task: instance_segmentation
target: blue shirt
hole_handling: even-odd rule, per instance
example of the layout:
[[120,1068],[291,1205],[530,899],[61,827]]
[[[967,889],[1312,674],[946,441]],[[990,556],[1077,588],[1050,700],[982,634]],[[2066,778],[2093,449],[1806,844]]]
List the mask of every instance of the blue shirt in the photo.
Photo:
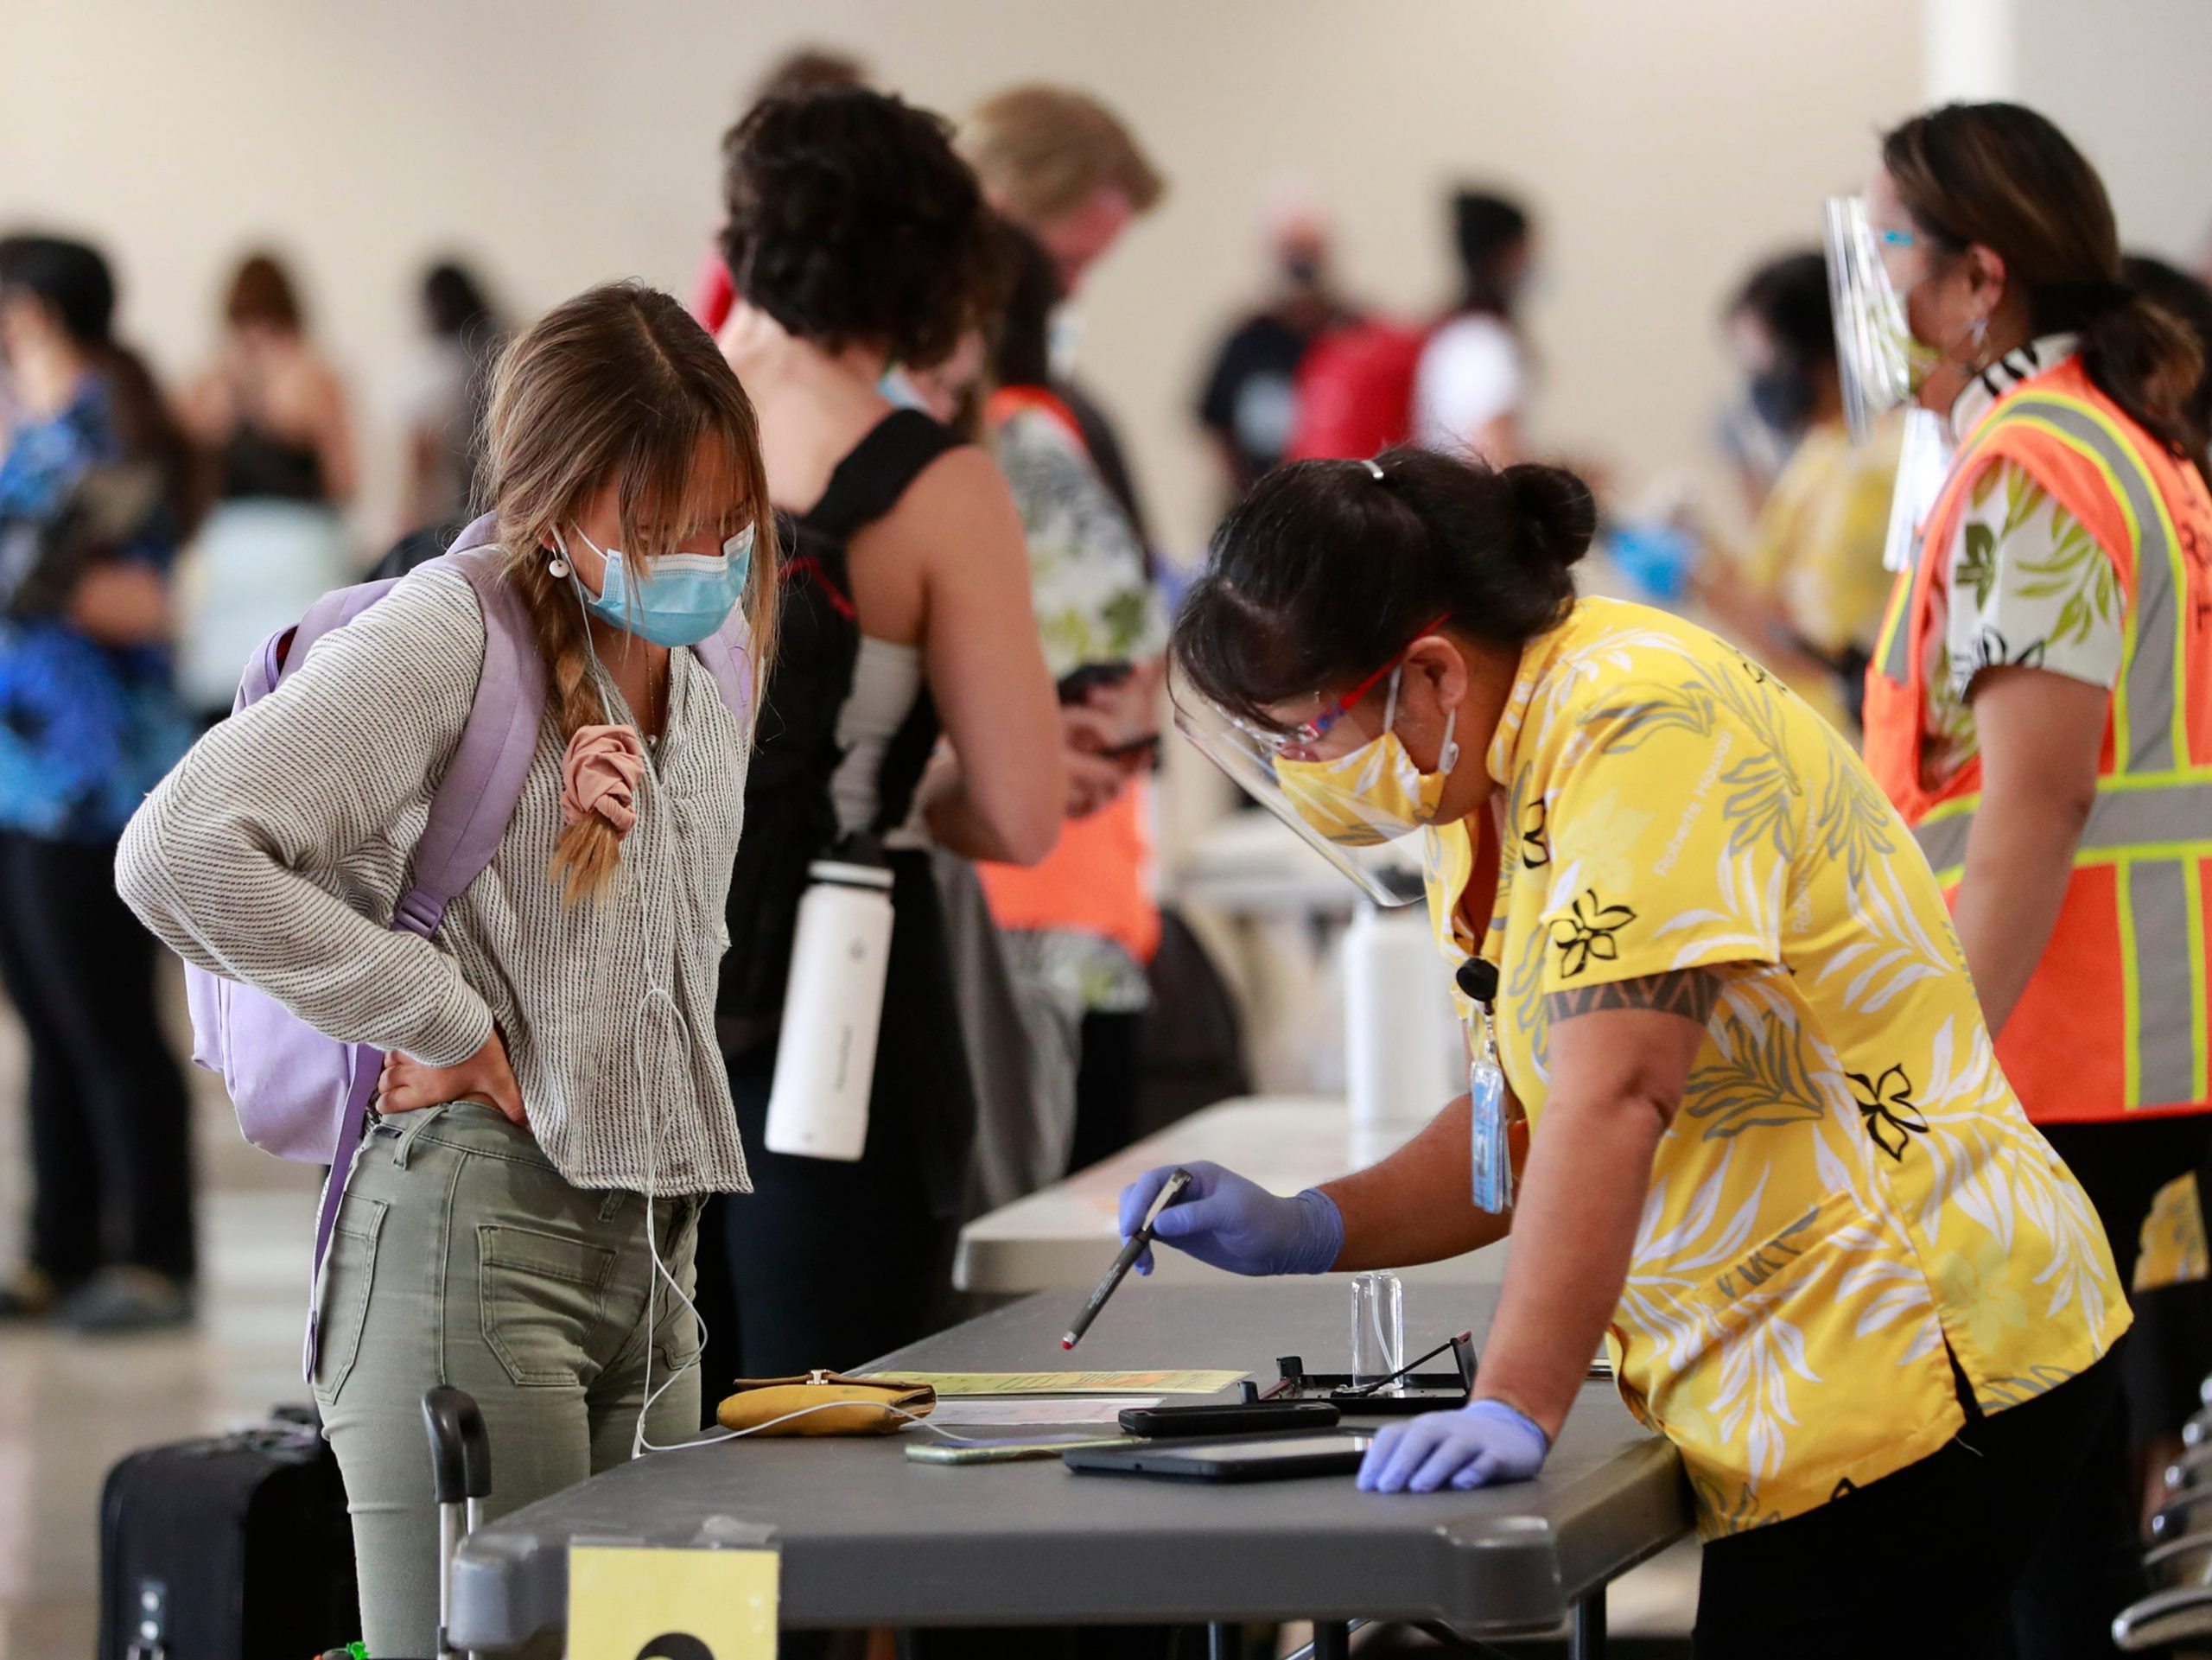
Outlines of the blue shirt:
[[[105,646],[63,619],[0,619],[0,830],[91,844],[115,841],[143,795],[175,761],[190,739],[190,725],[173,694],[166,649]],[[0,460],[0,530],[45,523],[60,512],[85,472],[122,455],[103,379],[87,374],[68,406],[52,417],[16,428]],[[175,554],[174,538],[158,535],[143,537],[124,556],[166,569]]]

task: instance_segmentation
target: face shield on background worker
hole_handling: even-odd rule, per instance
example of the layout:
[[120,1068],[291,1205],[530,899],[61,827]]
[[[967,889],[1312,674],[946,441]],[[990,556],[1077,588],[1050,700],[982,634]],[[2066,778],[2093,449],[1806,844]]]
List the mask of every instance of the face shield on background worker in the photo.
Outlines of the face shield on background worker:
[[[1297,733],[1267,732],[1226,711],[1192,686],[1178,667],[1171,667],[1169,684],[1177,729],[1229,778],[1378,906],[1392,908],[1417,903],[1423,896],[1419,854],[1400,841],[1427,823],[1443,774],[1420,774],[1388,726],[1371,733],[1353,724],[1352,697],[1338,705],[1329,726],[1331,754],[1300,755]],[[1378,706],[1379,718],[1388,720],[1393,698]]]
[[[1902,406],[1907,410],[1883,561],[1885,569],[1898,572],[1911,565],[1913,537],[1949,468],[1955,446],[1946,413],[1917,406],[1916,398],[1929,373],[1942,361],[1939,350],[1914,338],[1892,262],[1923,258],[1910,232],[1878,230],[1869,220],[1864,197],[1834,197],[1826,201],[1826,245],[1837,348],[1838,371],[1847,419],[1854,442],[1866,442],[1881,416]],[[1908,272],[1906,292],[1917,274]]]

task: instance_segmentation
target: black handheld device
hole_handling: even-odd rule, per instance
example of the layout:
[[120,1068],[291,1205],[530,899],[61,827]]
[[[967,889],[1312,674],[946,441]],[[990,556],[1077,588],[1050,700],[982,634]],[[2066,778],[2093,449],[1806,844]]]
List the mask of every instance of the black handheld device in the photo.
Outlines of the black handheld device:
[[1065,705],[1079,704],[1085,702],[1092,690],[1117,686],[1128,680],[1134,671],[1134,665],[1125,659],[1083,664],[1071,671],[1057,683],[1058,701]]
[[1374,1437],[1366,1434],[1333,1431],[1230,1441],[1208,1440],[1145,1443],[1133,1446],[1070,1450],[1062,1455],[1065,1466],[1078,1472],[1132,1475],[1216,1482],[1244,1482],[1356,1474]]
[[1156,1439],[1211,1436],[1271,1431],[1332,1429],[1340,1421],[1340,1409],[1327,1402],[1279,1400],[1256,1402],[1215,1402],[1180,1406],[1127,1409],[1118,1415],[1119,1426],[1127,1434]]

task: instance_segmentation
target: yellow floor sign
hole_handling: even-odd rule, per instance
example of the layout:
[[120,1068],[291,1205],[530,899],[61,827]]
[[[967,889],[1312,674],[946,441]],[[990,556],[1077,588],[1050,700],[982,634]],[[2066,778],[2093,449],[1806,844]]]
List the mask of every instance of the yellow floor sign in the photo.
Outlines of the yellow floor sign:
[[772,1660],[777,1648],[779,1555],[770,1549],[678,1549],[576,1546],[569,1552],[569,1660]]

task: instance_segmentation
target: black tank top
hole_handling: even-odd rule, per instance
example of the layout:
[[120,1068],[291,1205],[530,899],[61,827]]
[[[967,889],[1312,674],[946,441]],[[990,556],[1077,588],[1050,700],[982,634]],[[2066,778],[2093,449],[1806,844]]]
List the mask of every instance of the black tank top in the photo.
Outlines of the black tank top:
[[327,501],[327,494],[319,450],[313,445],[281,439],[251,420],[241,420],[220,451],[220,493],[224,499],[268,499],[315,503]]
[[[887,415],[838,463],[819,502],[802,515],[778,515],[783,549],[777,655],[761,704],[748,775],[745,824],[726,913],[732,944],[723,964],[716,1021],[726,1049],[736,1053],[772,1037],[779,1017],[798,905],[811,863],[830,850],[840,834],[830,786],[844,753],[837,740],[840,716],[850,695],[861,634],[849,593],[849,553],[851,537],[892,510],[922,469],[962,441],[920,411],[902,409]],[[906,821],[941,727],[925,685],[881,756],[876,779],[877,812],[868,831],[879,836]]]

